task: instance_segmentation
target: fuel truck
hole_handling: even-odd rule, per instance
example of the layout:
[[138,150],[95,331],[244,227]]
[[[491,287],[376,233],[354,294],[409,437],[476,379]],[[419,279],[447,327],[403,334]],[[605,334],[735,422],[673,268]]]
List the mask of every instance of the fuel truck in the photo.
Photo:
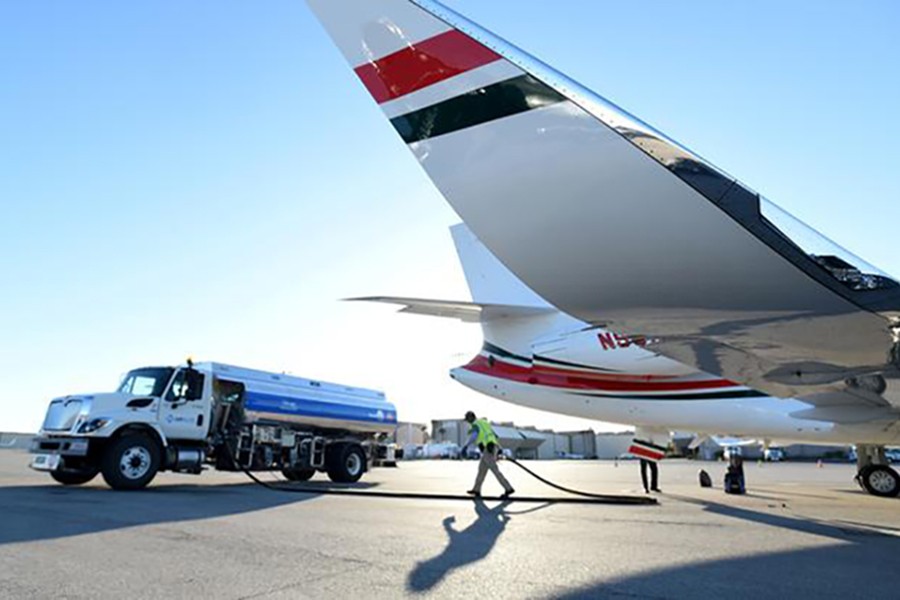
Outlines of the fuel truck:
[[199,474],[209,468],[225,471],[279,471],[290,481],[304,481],[323,471],[334,482],[355,482],[378,460],[393,461],[393,446],[382,442],[397,426],[396,410],[382,392],[211,362],[194,364],[190,361],[177,367],[143,367],[128,372],[115,392],[64,396],[51,401],[38,436],[32,441],[30,467],[47,473],[62,485],[80,485],[101,474],[108,486],[121,491],[145,488],[159,471]]

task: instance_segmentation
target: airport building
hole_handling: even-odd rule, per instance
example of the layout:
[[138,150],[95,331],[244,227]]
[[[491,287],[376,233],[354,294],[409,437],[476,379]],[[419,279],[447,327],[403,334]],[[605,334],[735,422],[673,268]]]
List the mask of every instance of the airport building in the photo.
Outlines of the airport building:
[[[630,457],[628,450],[635,435],[634,431],[596,433],[592,430],[563,432],[519,426],[509,422],[493,423],[493,427],[503,448],[510,450],[515,458],[544,460],[563,459],[613,459]],[[449,456],[467,441],[469,426],[463,419],[432,420],[432,431],[430,443],[442,449],[431,454],[419,452],[419,456],[434,457]],[[707,439],[694,450],[688,448],[696,435],[682,432],[673,435],[672,450],[675,456],[693,456],[700,460],[721,460],[726,448],[712,439]],[[843,459],[848,456],[849,446],[823,446],[797,444],[783,447],[785,460]],[[748,460],[763,459],[763,448],[757,444],[741,444],[741,455]],[[417,455],[412,448],[406,455],[411,458]]]
[[[566,432],[555,432],[551,430],[540,430],[534,427],[522,427],[508,422],[492,423],[502,447],[512,452],[515,458],[543,460],[565,458],[598,458],[597,447],[597,435],[593,430]],[[468,437],[469,425],[464,419],[432,420],[432,443],[439,444],[464,445]]]
[[626,431],[622,432],[601,432],[596,435],[596,450],[597,458],[602,459],[613,459],[620,458],[628,454],[628,449],[634,437],[634,431]]
[[26,449],[30,448],[34,434],[28,433],[4,432],[0,432],[0,449]]

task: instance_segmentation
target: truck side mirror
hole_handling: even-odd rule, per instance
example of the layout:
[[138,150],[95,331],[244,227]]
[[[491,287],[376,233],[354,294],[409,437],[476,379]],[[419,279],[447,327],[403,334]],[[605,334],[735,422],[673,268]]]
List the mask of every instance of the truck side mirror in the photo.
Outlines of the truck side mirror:
[[185,379],[186,387],[184,399],[188,401],[197,400],[202,399],[203,391],[204,375],[192,368],[188,368],[185,372]]

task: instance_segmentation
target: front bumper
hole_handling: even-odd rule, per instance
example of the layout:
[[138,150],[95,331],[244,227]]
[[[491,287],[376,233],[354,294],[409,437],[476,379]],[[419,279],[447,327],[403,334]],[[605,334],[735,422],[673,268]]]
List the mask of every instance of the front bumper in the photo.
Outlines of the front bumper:
[[33,469],[41,471],[52,471],[65,469],[65,457],[79,458],[87,457],[89,449],[89,439],[82,437],[37,437],[32,440],[30,451],[35,455],[29,466]]
[[89,443],[89,439],[85,437],[35,437],[32,441],[30,452],[37,454],[59,454],[65,456],[75,456],[82,457],[88,455]]

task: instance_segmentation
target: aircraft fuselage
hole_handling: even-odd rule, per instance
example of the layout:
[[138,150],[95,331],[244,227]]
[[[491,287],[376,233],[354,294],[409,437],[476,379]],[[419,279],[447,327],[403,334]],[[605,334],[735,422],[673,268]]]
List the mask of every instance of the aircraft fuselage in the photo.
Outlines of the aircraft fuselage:
[[700,372],[645,349],[646,339],[621,336],[599,329],[590,329],[535,342],[530,352],[514,352],[489,342],[469,364],[451,370],[451,377],[470,388],[496,398],[527,407],[578,417],[643,427],[770,439],[782,442],[797,441],[817,443],[852,444],[857,443],[900,444],[900,422],[895,418],[854,423],[801,418],[795,414],[813,407],[799,399],[772,397],[733,382]]

